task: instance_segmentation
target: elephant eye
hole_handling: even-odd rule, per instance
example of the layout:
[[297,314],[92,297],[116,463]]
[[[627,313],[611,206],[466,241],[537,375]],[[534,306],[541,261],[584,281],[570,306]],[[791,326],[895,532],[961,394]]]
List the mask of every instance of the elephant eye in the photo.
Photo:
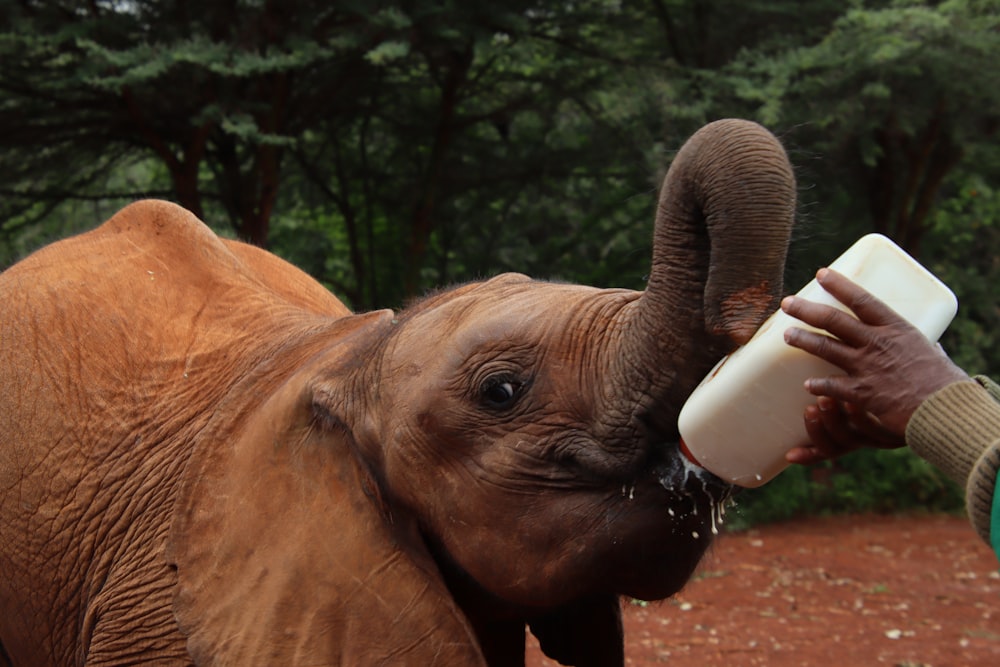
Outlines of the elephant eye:
[[495,409],[506,409],[512,406],[519,394],[522,384],[510,378],[501,377],[488,380],[481,387],[481,397],[485,406]]

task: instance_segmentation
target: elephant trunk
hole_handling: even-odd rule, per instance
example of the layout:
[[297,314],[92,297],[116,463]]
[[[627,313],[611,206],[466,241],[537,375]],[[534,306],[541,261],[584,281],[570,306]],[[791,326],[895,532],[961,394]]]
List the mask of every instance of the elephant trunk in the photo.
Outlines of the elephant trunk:
[[747,341],[776,306],[781,295],[785,259],[794,218],[796,186],[792,168],[780,142],[766,129],[749,121],[726,119],[705,126],[687,141],[672,163],[661,190],[655,227],[652,268],[647,288],[631,311],[622,340],[626,384],[643,392],[642,403],[652,402],[660,427],[673,427],[681,404],[718,358]]

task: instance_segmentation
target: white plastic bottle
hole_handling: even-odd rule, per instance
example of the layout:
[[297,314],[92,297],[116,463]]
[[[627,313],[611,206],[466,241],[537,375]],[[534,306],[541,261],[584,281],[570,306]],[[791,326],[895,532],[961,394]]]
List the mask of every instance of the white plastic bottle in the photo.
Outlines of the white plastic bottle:
[[[802,417],[805,408],[816,400],[802,388],[806,378],[843,373],[840,369],[784,342],[784,330],[793,326],[816,330],[778,310],[763,324],[748,343],[719,362],[686,401],[677,420],[683,448],[690,459],[725,480],[744,487],[757,487],[770,480],[788,466],[784,455],[794,447],[809,442]],[[950,289],[885,236],[872,234],[863,237],[829,266],[873,293],[935,342],[955,316],[958,301]],[[797,293],[800,297],[848,310],[813,280]]]

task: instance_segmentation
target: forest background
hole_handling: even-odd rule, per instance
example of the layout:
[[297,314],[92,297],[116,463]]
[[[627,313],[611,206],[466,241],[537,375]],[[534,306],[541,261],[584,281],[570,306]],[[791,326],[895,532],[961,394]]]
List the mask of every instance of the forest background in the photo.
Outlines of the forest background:
[[[676,150],[700,125],[723,116],[761,121],[782,139],[797,170],[800,204],[785,285],[793,292],[862,234],[876,230],[893,238],[951,286],[960,300],[959,315],[941,342],[956,361],[972,373],[1000,374],[1000,1],[810,0],[319,1],[297,0],[0,0],[0,269],[45,243],[95,226],[132,199],[162,197],[186,206],[220,233],[264,246],[310,273],[357,310],[399,306],[432,288],[507,271],[598,286],[642,289],[649,263],[651,227],[658,185]],[[751,523],[818,511],[961,510],[961,490],[906,450],[859,453],[813,469],[794,467],[762,489],[744,494],[737,520]]]

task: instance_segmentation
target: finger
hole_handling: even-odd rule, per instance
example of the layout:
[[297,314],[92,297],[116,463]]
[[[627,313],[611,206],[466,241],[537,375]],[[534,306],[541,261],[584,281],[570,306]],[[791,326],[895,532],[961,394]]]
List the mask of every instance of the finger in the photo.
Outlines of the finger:
[[844,403],[843,409],[848,418],[851,427],[865,442],[865,446],[884,448],[895,448],[905,446],[905,439],[884,426],[876,416],[853,403]]
[[785,460],[790,463],[804,465],[813,465],[822,462],[832,457],[826,455],[817,448],[809,445],[796,447],[786,452]]
[[845,403],[859,403],[855,384],[848,376],[836,375],[808,378],[804,384],[806,391],[818,397],[824,396]]
[[804,414],[804,422],[809,441],[808,445],[802,446],[802,451],[792,455],[798,457],[801,462],[817,462],[834,458],[840,454],[840,448],[832,437],[825,421],[822,417],[817,403],[806,407]]
[[829,396],[824,395],[817,398],[817,405],[820,421],[826,434],[827,439],[840,454],[857,448],[858,435],[851,427],[846,413],[842,410],[839,402]]
[[823,268],[817,272],[816,279],[823,289],[833,296],[852,311],[860,321],[873,325],[886,325],[896,323],[904,319],[885,303],[863,288],[838,272],[828,268]]
[[838,308],[828,305],[814,302],[795,296],[787,296],[781,303],[782,310],[787,314],[813,327],[827,332],[853,346],[863,345],[866,341],[865,325],[861,324],[855,317]]
[[848,371],[852,369],[853,348],[842,341],[824,334],[805,330],[797,327],[793,327],[786,330],[783,335],[786,343]]
[[[817,398],[817,411],[828,442],[832,444],[833,456],[840,456],[862,448],[878,447],[883,448],[898,446],[888,438],[887,431],[878,426],[878,421],[854,405],[837,401],[826,395]],[[862,414],[867,415],[867,428],[862,429],[857,428],[862,418]]]
[[[794,447],[784,454],[787,462],[803,465],[812,465],[836,458],[843,453],[828,437],[818,416],[811,418],[807,416],[805,420],[806,428],[810,438],[809,443]],[[815,405],[809,407],[815,409]]]

